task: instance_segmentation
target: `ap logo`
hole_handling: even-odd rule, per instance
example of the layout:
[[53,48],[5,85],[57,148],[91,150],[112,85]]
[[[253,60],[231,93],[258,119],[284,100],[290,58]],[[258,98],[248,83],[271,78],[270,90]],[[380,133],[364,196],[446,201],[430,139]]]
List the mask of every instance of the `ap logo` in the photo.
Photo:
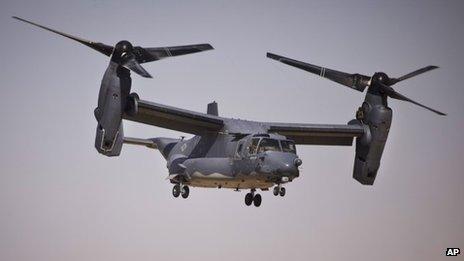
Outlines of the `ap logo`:
[[446,252],[446,256],[456,256],[460,254],[460,249],[458,248],[447,248]]

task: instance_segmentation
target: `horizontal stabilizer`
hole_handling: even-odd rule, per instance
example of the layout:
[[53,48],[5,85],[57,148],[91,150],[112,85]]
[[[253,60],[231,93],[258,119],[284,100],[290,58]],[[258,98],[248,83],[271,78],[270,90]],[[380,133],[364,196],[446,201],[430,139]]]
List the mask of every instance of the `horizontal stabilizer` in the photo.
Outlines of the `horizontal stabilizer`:
[[127,144],[145,146],[149,148],[156,149],[157,149],[157,145],[156,144],[153,140],[147,139],[138,138],[128,137],[124,137],[123,140],[124,143]]

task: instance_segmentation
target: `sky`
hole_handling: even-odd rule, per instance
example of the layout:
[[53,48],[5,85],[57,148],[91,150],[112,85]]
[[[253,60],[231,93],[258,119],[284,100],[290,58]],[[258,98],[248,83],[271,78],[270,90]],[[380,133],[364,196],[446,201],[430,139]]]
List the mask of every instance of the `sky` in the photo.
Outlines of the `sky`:
[[[0,2],[1,97],[0,160],[0,260],[212,260],[442,260],[447,247],[460,247],[464,252],[464,110],[462,82],[464,54],[464,5],[462,1],[218,1],[4,1]],[[263,202],[260,208],[246,207],[243,201],[245,191],[192,188],[188,200],[173,198],[164,160],[159,152],[141,147],[125,146],[120,157],[110,158],[98,154],[93,146],[96,124],[93,113],[102,76],[109,61],[107,57],[69,40],[12,19],[13,14],[90,40],[114,44],[123,38],[143,47],[152,47],[202,43],[211,43],[216,50],[149,63],[144,66],[155,78],[146,79],[133,75],[133,89],[143,99],[196,111],[205,111],[207,102],[218,101],[221,116],[266,121],[344,124],[353,118],[364,97],[361,93],[266,58],[267,51],[338,70],[369,75],[382,70],[394,78],[427,65],[439,65],[439,69],[394,85],[396,90],[409,97],[448,114],[441,117],[408,103],[390,99],[389,104],[395,114],[375,186],[363,186],[351,178],[355,147],[297,146],[303,163],[300,177],[287,185],[284,199],[262,191]],[[125,135],[137,137],[178,137],[186,134],[125,121]]]

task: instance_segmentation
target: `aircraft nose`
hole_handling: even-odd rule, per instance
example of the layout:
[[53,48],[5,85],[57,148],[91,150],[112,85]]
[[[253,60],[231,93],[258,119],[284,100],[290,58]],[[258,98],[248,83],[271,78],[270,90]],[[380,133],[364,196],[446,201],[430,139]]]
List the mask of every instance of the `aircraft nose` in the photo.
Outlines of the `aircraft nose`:
[[298,173],[298,169],[296,165],[291,162],[282,162],[282,164],[280,164],[280,166],[277,171],[280,174],[289,174],[293,175]]
[[262,163],[259,166],[259,171],[270,174],[273,174],[285,177],[299,177],[299,172],[298,167],[303,162],[295,154],[282,152],[267,152],[260,158]]
[[302,164],[301,159],[297,158],[298,157],[294,154],[289,153],[285,153],[279,152],[281,153],[272,153],[272,155],[269,155],[270,165],[273,165],[276,172],[281,175],[297,175],[298,173],[298,166]]

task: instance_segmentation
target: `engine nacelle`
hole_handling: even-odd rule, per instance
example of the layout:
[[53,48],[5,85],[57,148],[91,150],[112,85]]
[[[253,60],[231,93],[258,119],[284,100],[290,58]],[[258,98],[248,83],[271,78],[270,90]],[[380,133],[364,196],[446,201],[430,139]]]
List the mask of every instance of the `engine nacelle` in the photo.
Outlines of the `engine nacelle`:
[[122,149],[124,133],[123,132],[123,125],[121,121],[120,126],[115,135],[113,139],[105,139],[108,137],[105,132],[107,132],[102,128],[100,124],[97,126],[95,142],[95,147],[99,153],[100,153],[107,156],[119,156]]
[[356,153],[354,163],[353,178],[365,185],[373,185],[375,179],[379,168],[382,155],[388,136],[392,118],[392,110],[386,105],[379,103],[372,105],[373,102],[366,97],[366,100],[358,112],[357,118],[368,129],[363,137],[357,138],[356,143]]
[[98,106],[95,110],[95,116],[98,122],[97,127],[95,141],[95,146],[98,152],[107,156],[117,156],[120,154],[123,142],[123,129],[122,118],[127,106],[127,102],[131,86],[130,71],[111,61],[103,77],[99,93]]

